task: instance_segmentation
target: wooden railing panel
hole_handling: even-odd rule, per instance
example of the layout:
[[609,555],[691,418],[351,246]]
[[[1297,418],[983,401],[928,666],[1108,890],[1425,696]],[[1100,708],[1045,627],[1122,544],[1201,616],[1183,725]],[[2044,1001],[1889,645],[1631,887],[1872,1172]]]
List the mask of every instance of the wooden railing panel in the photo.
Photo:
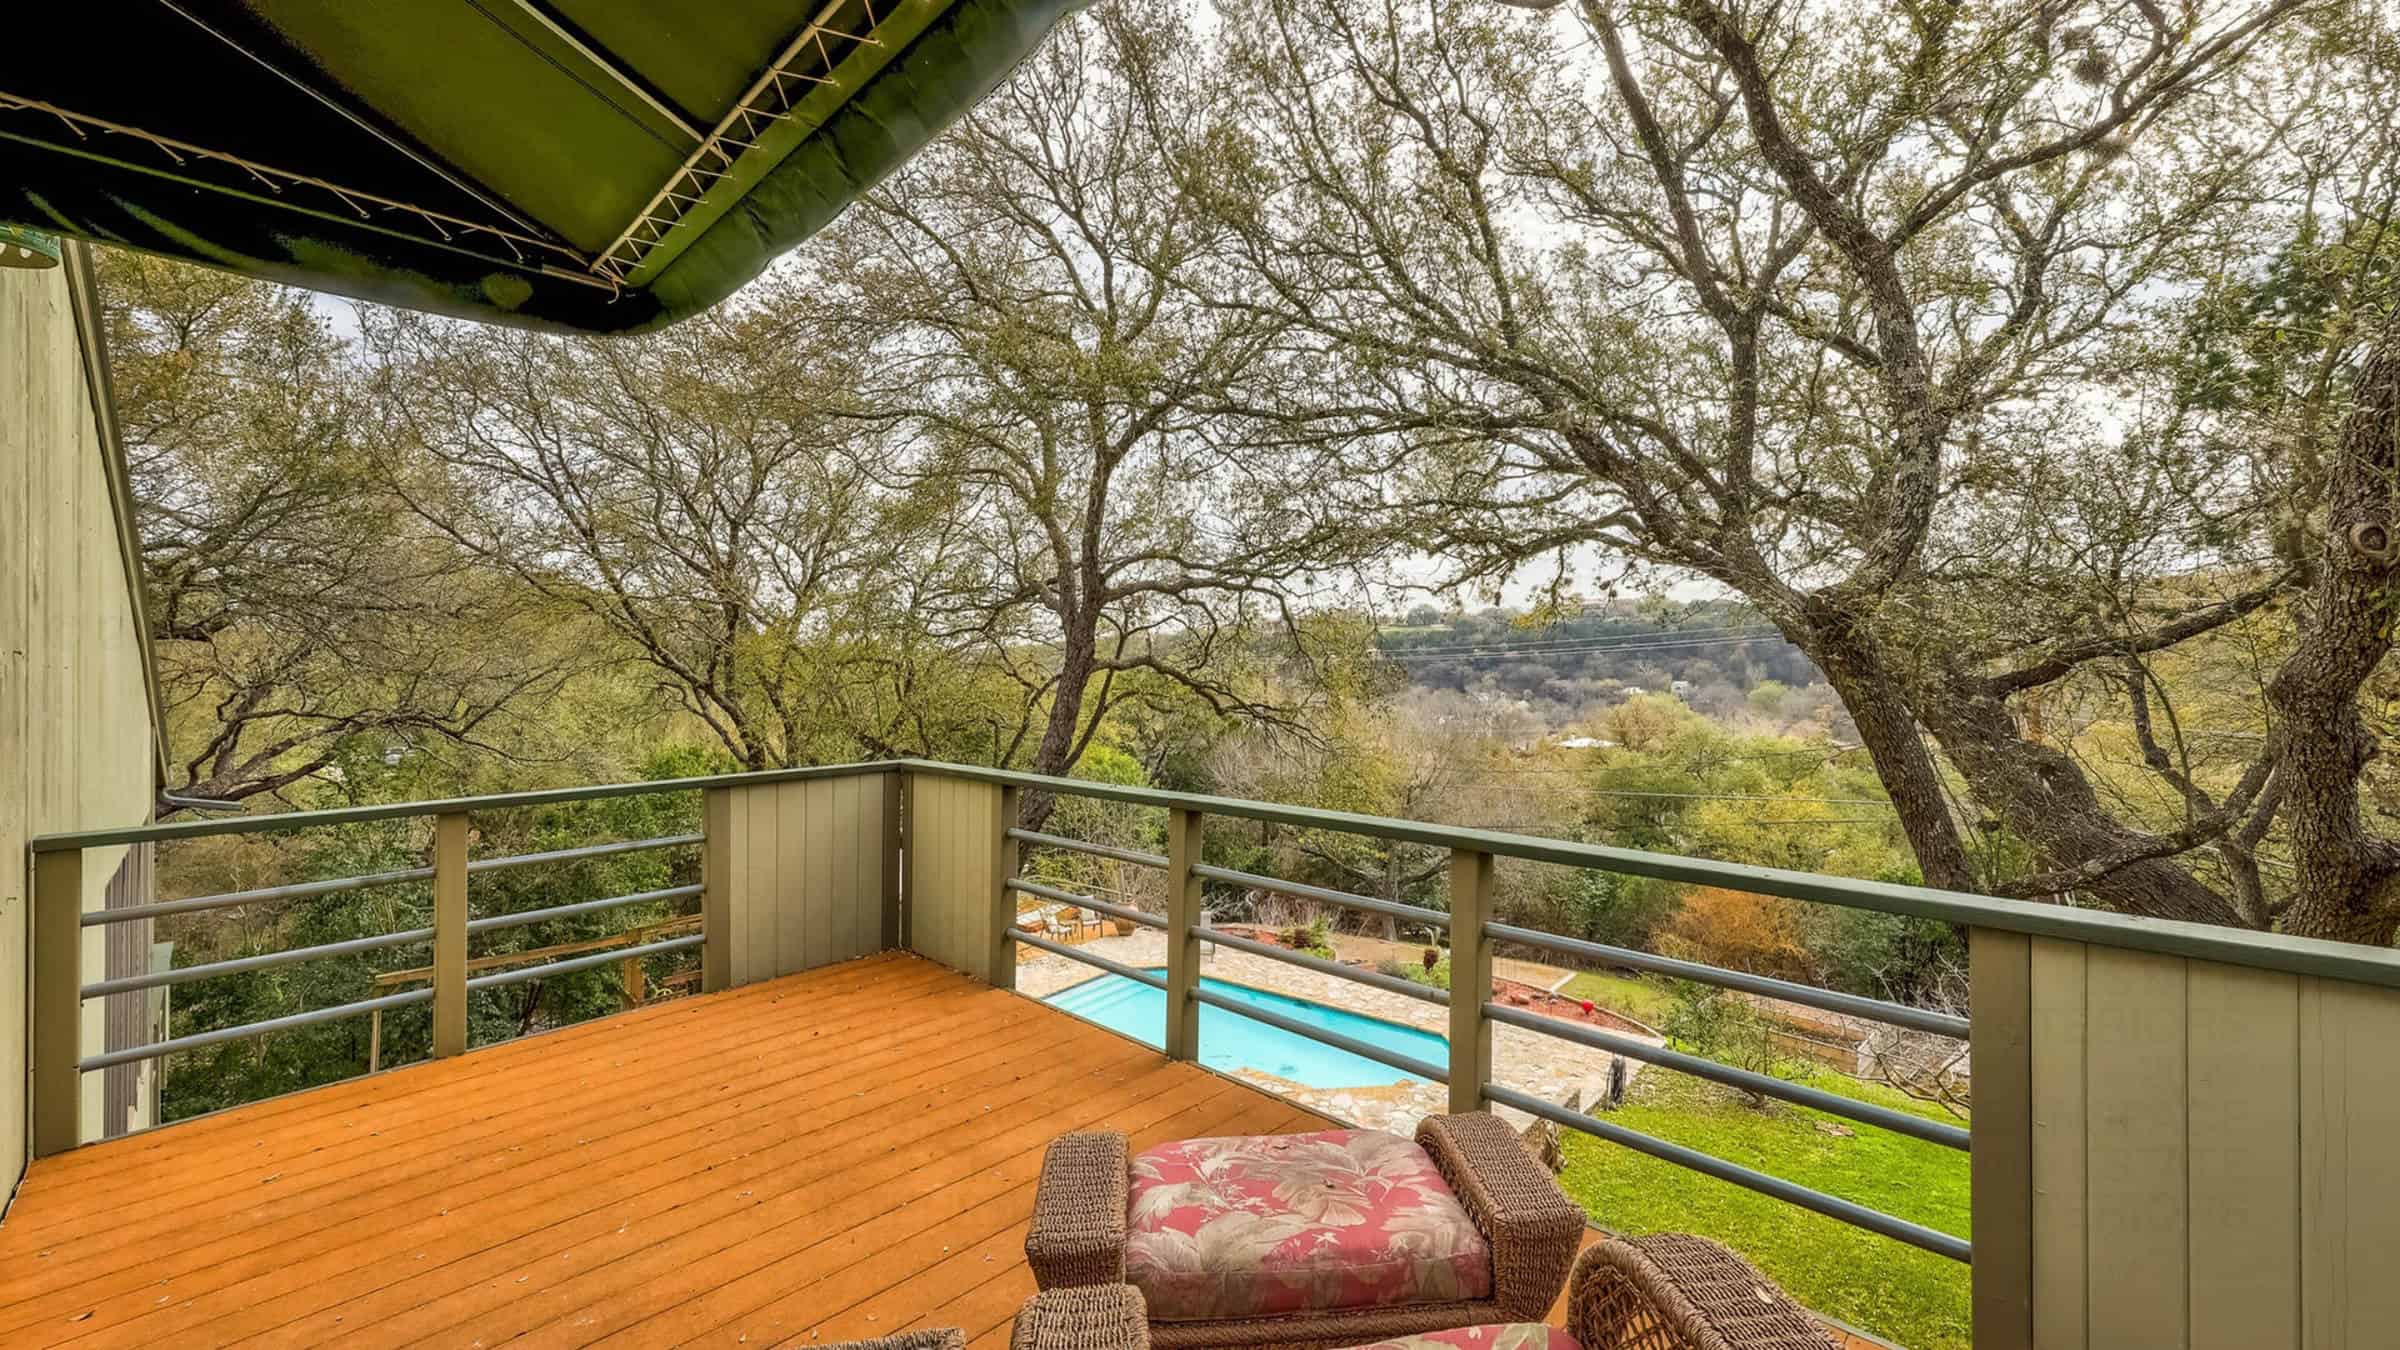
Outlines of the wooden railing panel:
[[1970,1155],[1973,1344],[1980,1350],[2020,1350],[2032,1343],[2034,1246],[2029,1228],[2035,1185],[2030,1176],[2037,1132],[2028,1108],[2030,1097],[2032,999],[2030,941],[2022,934],[1972,929],[1969,950],[1973,1005],[1970,1042],[1975,1098]]
[[[2085,1143],[2087,1006],[2084,944],[2034,940],[2030,955],[2030,1223],[2044,1240],[2031,1249],[2031,1310],[2033,1343],[2058,1350],[2087,1350],[2088,1254],[2086,1223],[2088,1194]],[[1978,1081],[1977,1149],[1983,1148],[1986,1109],[1999,1107],[1994,1094]],[[1992,937],[1979,929],[1973,940],[1984,944]],[[1981,1015],[1984,990],[1976,989],[1977,1012]]]
[[915,811],[909,830],[910,908],[908,927],[911,950],[942,964],[987,979],[1012,972],[995,968],[995,955],[1013,962],[1001,939],[1007,923],[994,889],[1002,873],[1002,812],[1006,794],[1001,787],[937,774],[916,773],[910,788]]
[[2189,1105],[2188,1109],[2191,1345],[2202,1350],[2293,1345],[2300,1288],[2300,1193],[2299,976],[2191,961],[2187,968]]
[[2189,1022],[2184,961],[2156,954],[2096,948],[2087,953],[2086,1003],[2090,1027],[2101,1033],[2087,1036],[2086,1176],[2089,1193],[2085,1233],[2094,1268],[2090,1282],[2089,1333],[2094,1346],[2188,1344],[2189,1161],[2186,1144],[2189,1082],[2186,1073]]
[[[898,861],[888,853],[888,797],[877,773],[726,788],[723,809],[710,813],[710,860],[722,859],[723,879],[711,874],[705,912],[724,923],[726,980],[736,986],[859,957],[883,949],[885,875]],[[721,821],[732,837],[715,839]]]
[[[2390,1253],[2400,1249],[2400,1161],[2388,1144],[2400,1135],[2400,992],[2325,978],[2037,937],[2029,940],[2029,1163],[2023,1179],[2031,1246],[2029,1344],[2049,1350],[2135,1345],[2211,1350],[2388,1345],[2400,1320],[2400,1283],[2389,1276]],[[1986,1300],[2003,1295],[2011,1277],[1984,1242],[1988,1210],[1995,1234],[2016,1194],[2002,1161],[2012,1090],[1986,1055],[1985,1026],[2008,1020],[2004,982],[1984,983],[1993,961],[1976,963],[1976,1173],[1978,1346]],[[1997,950],[2007,941],[1980,929],[1974,940]]]

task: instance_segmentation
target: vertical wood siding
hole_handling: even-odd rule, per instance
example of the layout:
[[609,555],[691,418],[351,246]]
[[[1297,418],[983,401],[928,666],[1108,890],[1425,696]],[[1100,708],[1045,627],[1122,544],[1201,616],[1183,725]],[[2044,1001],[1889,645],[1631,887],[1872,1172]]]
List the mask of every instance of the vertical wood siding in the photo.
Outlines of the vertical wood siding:
[[[0,269],[0,860],[0,1104],[0,1200],[13,1185],[27,1156],[28,987],[31,936],[25,839],[33,835],[139,824],[150,817],[156,775],[151,706],[144,671],[145,637],[131,601],[110,481],[65,272]],[[82,909],[99,909],[126,850],[91,849],[84,866]],[[79,1084],[84,1137],[97,1138],[103,1110],[103,1074],[86,1074]],[[106,973],[103,937],[85,929],[76,962],[85,981]],[[80,1047],[89,1054],[105,1042],[104,1000],[83,1004]]]
[[909,935],[911,951],[982,979],[990,962],[993,903],[990,892],[997,862],[1002,790],[996,786],[930,774],[912,774],[911,792],[914,814],[909,823]]
[[737,986],[859,957],[884,949],[886,878],[899,861],[889,847],[893,828],[885,774],[861,774],[728,789],[722,822],[711,815],[710,829],[728,829],[731,837],[711,842],[710,896],[703,906],[712,924],[723,924],[729,982]]
[[2391,1265],[2400,1241],[2400,991],[2045,938],[2031,939],[2029,1200],[2032,1219],[2032,1344],[2047,1350],[2134,1346],[2207,1350],[2319,1350],[2400,1345],[2400,1283]]

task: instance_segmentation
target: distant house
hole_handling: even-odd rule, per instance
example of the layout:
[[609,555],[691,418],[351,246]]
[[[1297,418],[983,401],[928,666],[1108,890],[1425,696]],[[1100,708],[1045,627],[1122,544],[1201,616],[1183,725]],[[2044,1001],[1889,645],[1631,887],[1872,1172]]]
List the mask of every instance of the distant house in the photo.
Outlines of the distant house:
[[1576,736],[1562,739],[1554,742],[1559,748],[1573,750],[1589,750],[1615,748],[1618,743],[1610,739],[1587,736]]

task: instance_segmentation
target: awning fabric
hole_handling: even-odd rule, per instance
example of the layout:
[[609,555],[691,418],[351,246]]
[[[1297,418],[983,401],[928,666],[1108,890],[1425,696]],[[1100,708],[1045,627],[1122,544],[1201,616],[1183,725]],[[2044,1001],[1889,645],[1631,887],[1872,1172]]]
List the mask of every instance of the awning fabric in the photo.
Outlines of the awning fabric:
[[455,315],[592,332],[623,332],[665,325],[724,298],[908,158],[1004,76],[1078,0],[186,0],[73,0],[15,9],[0,30],[0,219],[362,298]]

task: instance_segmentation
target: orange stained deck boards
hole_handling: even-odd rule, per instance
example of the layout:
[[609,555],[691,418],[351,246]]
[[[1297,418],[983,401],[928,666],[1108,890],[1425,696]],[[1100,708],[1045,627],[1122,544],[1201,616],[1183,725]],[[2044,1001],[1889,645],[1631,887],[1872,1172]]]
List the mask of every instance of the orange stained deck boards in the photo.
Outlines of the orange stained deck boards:
[[1009,1317],[1033,1288],[1021,1249],[1043,1145],[1063,1130],[1113,1126],[1145,1143],[1206,1133],[1306,1131],[1328,1122],[1299,1107],[913,957],[888,954],[616,1017],[258,1104],[34,1163],[0,1232],[0,1343],[11,1346],[416,1345],[805,1345],[923,1326],[959,1326],[976,1345],[1004,1346]]

